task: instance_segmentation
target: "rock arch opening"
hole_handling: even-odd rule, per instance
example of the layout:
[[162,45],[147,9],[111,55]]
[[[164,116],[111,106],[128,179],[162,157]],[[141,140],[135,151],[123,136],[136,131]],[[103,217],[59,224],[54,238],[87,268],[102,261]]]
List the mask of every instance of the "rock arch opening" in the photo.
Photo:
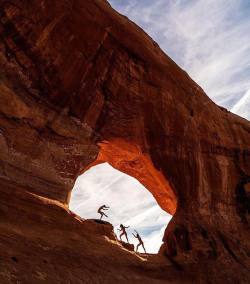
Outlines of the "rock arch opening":
[[[71,211],[85,219],[99,219],[100,215],[97,213],[97,209],[104,204],[110,207],[105,213],[108,217],[104,216],[102,220],[111,223],[114,227],[114,231],[118,239],[120,234],[118,225],[123,224],[126,226],[130,226],[127,230],[129,242],[135,246],[139,243],[133,236],[134,230],[138,231],[143,240],[148,253],[157,253],[161,246],[165,230],[172,216],[161,209],[151,193],[139,182],[134,178],[115,169],[107,163],[103,163],[92,167],[77,178],[76,182],[72,191],[69,207]],[[142,246],[137,251],[143,252]],[[126,241],[123,235],[123,241]]]
[[[148,152],[143,150],[145,147],[140,146],[131,142],[128,142],[124,139],[116,138],[102,141],[98,143],[99,151],[96,159],[81,171],[80,170],[79,175],[95,165],[107,162],[114,168],[136,179],[150,191],[161,208],[169,214],[174,215],[177,209],[177,195],[173,188],[173,186],[161,171],[161,169],[156,168]],[[67,200],[69,200],[71,192],[70,192]]]
[[[160,247],[165,229],[171,218],[175,214],[177,205],[177,199],[174,191],[169,182],[160,170],[156,168],[149,155],[143,152],[139,146],[121,139],[113,139],[113,140],[98,142],[99,152],[95,160],[81,171],[80,171],[74,187],[68,198],[69,202],[69,206],[72,211],[84,218],[98,218],[97,211],[98,207],[104,204],[111,205],[113,217],[107,220],[113,224],[115,229],[115,234],[118,224],[123,223],[141,231],[142,235],[146,240],[151,239],[147,245],[147,249],[151,252],[156,253]],[[115,204],[120,208],[112,207],[111,192],[113,195],[113,200],[121,199],[123,202]],[[130,215],[132,208],[128,209],[124,202],[130,204],[134,209],[139,205],[139,210]],[[127,180],[124,184],[121,182],[116,185],[116,178]],[[112,192],[109,184],[115,184],[115,190]],[[143,220],[142,224],[139,224],[139,220]],[[130,198],[125,198],[128,194]],[[139,204],[136,200],[140,200]],[[123,188],[123,190],[118,189]]]

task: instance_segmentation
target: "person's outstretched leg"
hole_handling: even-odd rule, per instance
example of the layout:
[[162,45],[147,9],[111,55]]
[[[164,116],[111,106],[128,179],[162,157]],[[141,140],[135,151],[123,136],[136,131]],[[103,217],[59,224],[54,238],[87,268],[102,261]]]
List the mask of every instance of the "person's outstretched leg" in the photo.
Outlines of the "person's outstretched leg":
[[101,214],[100,220],[102,220],[103,214],[104,213],[100,213],[100,216]]
[[143,243],[142,246],[144,250],[144,251],[146,255],[146,251]]
[[104,213],[102,214],[108,218],[108,216]]

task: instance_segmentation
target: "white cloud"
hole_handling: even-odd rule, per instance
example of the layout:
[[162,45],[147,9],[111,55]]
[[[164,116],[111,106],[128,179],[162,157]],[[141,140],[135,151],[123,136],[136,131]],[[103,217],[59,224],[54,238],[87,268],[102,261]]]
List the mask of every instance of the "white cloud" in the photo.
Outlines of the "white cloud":
[[135,179],[112,168],[109,164],[105,163],[91,168],[78,178],[73,189],[70,204],[70,209],[77,214],[84,218],[98,218],[101,216],[97,213],[97,209],[104,204],[111,207],[107,212],[108,218],[102,219],[114,224],[116,234],[120,223],[131,226],[128,230],[129,240],[136,245],[136,241],[132,236],[133,229],[137,230],[144,240],[147,252],[156,253],[162,243],[161,241],[165,229],[172,216],[168,214],[159,207],[151,193],[141,184]]
[[249,114],[250,108],[247,112],[241,112],[241,110],[233,107],[244,95],[250,87],[250,42],[249,38],[250,22],[250,2],[245,0],[157,0],[153,1],[143,0],[129,0],[125,1],[117,0],[108,1],[119,11],[127,16],[143,28],[153,39],[157,41],[163,50],[178,64],[189,73],[192,78],[198,83],[215,102],[225,107],[230,109],[238,114],[247,118]]
[[244,117],[250,120],[250,88],[243,97],[236,103],[232,109],[232,112],[239,113]]

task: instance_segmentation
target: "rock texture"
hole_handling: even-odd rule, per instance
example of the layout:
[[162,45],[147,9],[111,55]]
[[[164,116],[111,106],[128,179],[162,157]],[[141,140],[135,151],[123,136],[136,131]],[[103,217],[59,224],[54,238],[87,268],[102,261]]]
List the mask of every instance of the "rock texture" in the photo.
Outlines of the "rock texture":
[[[133,23],[113,10],[105,0],[43,1],[14,0],[10,1],[0,0],[0,221],[0,283],[167,283],[249,283],[250,247],[249,213],[250,209],[250,123],[213,103],[198,85],[166,55],[162,52],[155,42]],[[144,259],[123,248],[100,230],[100,223],[82,221],[68,211],[67,206],[76,177],[91,166],[105,161],[116,168],[136,178],[147,187],[162,208],[174,216],[165,233],[163,245],[158,255]]]

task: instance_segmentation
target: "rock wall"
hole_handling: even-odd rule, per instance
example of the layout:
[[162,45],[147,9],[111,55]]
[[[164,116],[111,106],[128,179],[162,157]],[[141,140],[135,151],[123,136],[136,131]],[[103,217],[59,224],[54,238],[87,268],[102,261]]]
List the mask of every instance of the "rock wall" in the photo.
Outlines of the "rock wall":
[[[94,164],[106,161],[116,168],[136,178],[146,186],[163,209],[175,215],[166,231],[160,254],[171,264],[168,269],[169,275],[175,275],[175,283],[196,277],[202,282],[249,282],[250,244],[249,222],[250,202],[249,184],[250,180],[250,123],[213,103],[196,83],[166,55],[160,49],[157,44],[136,25],[114,11],[106,1],[98,0],[52,1],[0,0],[0,175],[1,183],[0,214],[5,217],[1,230],[14,238],[9,240],[8,247],[19,252],[25,249],[17,246],[21,230],[35,248],[39,246],[39,240],[33,237],[36,220],[39,224],[44,217],[52,218],[54,229],[65,230],[60,221],[64,216],[60,209],[53,218],[48,214],[55,214],[47,204],[51,202],[66,212],[71,190],[77,176]],[[34,215],[27,234],[15,217],[32,211],[36,199],[43,199],[41,212]],[[184,269],[184,276],[176,276],[174,271]],[[44,227],[41,231],[44,239],[48,228]],[[4,249],[6,236],[0,240]],[[62,238],[56,246],[64,247]],[[68,222],[68,229],[74,230],[74,226]],[[105,271],[99,262],[98,271]],[[9,269],[4,275],[14,275]],[[100,249],[106,250],[104,241]],[[97,252],[97,248],[93,253],[93,260]],[[65,279],[71,279],[68,273]],[[207,273],[212,276],[204,278]]]

